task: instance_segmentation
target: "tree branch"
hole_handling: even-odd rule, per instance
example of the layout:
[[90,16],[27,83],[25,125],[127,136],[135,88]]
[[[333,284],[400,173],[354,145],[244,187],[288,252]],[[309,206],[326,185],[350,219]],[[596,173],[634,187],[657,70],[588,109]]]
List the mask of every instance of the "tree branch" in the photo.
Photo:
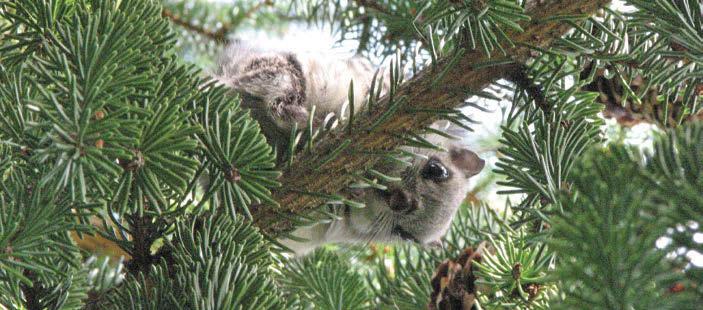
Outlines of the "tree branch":
[[170,20],[174,24],[182,27],[189,31],[197,33],[214,41],[219,44],[225,44],[229,43],[227,36],[235,27],[245,20],[252,17],[252,15],[264,6],[271,6],[274,4],[272,0],[262,0],[262,1],[249,8],[241,17],[235,25],[231,24],[225,24],[220,27],[216,31],[212,31],[186,20],[167,9],[162,9],[162,16]]
[[[281,179],[285,186],[274,193],[274,197],[280,204],[280,208],[261,206],[252,208],[254,221],[264,232],[275,236],[292,228],[291,217],[308,212],[326,201],[321,197],[300,193],[337,193],[354,180],[350,173],[373,167],[380,157],[368,153],[388,151],[402,145],[404,141],[397,135],[411,132],[434,122],[437,116],[429,113],[411,113],[409,109],[446,109],[461,106],[467,97],[468,90],[481,90],[494,81],[509,74],[508,66],[478,66],[496,58],[489,58],[480,51],[470,51],[455,62],[444,59],[439,60],[436,64],[421,71],[413,78],[399,87],[395,98],[406,98],[404,105],[392,116],[372,131],[365,130],[381,118],[384,111],[377,110],[368,118],[360,121],[353,132],[339,132],[325,141],[321,141],[312,153],[301,155],[293,165],[285,171]],[[528,10],[533,20],[522,24],[524,33],[508,32],[516,46],[505,50],[513,59],[524,60],[530,57],[530,46],[546,47],[566,33],[571,28],[568,23],[548,19],[559,15],[592,14],[599,8],[610,2],[610,0],[548,0],[537,3]],[[327,156],[347,139],[351,140],[352,144],[332,160],[327,160]],[[434,83],[438,73],[447,71],[442,83]],[[381,99],[380,106],[388,106],[388,96]],[[316,170],[321,164],[323,169]]]
[[224,26],[220,27],[217,31],[212,31],[208,30],[201,26],[196,25],[184,19],[167,9],[162,9],[162,16],[169,19],[172,23],[182,27],[192,32],[194,32],[206,37],[216,42],[224,44],[228,41],[226,37],[229,30],[228,27]]
[[376,11],[386,15],[392,15],[392,12],[387,8],[381,4],[375,1],[371,0],[356,0],[355,2],[360,6],[362,6]]
[[33,272],[29,271],[25,271],[24,275],[32,281],[33,285],[29,286],[25,284],[21,284],[20,287],[25,299],[25,305],[28,310],[36,310],[45,309],[39,299],[44,295],[44,290],[41,284],[36,278],[36,276]]
[[370,16],[365,16],[363,17],[362,18],[362,27],[361,34],[359,40],[359,44],[356,53],[359,54],[363,53],[366,49],[370,40],[371,36],[371,26],[372,20]]

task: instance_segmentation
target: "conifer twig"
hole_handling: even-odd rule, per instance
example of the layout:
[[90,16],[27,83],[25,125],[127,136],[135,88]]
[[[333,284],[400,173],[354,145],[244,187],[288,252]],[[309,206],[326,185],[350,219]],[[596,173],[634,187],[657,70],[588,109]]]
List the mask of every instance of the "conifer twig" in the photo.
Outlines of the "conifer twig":
[[[175,13],[167,9],[162,9],[162,16],[170,20],[171,22],[188,30],[199,34],[208,38],[220,44],[227,44],[229,41],[226,36],[235,28],[235,25],[229,24],[223,24],[220,28],[215,31],[209,30],[201,26],[192,23],[175,14]],[[264,6],[271,6],[274,4],[272,0],[263,0],[251,7],[238,18],[235,24],[239,24],[243,21],[251,17],[257,11]]]
[[372,20],[369,16],[366,16],[362,17],[362,28],[356,53],[361,54],[367,47],[371,37],[371,24]]
[[167,9],[162,9],[162,16],[169,19],[171,22],[188,30],[199,34],[211,39],[216,42],[220,43],[224,43],[227,41],[226,36],[229,30],[228,26],[224,25],[215,31],[208,30],[201,26],[192,23],[175,14]]
[[359,5],[376,11],[387,15],[392,15],[391,11],[390,10],[379,3],[375,1],[371,0],[356,0],[355,2]]
[[[406,98],[405,109],[400,109],[388,119],[376,127],[374,131],[356,130],[351,133],[340,133],[333,138],[319,143],[313,153],[303,154],[286,170],[280,180],[284,183],[284,187],[274,192],[274,199],[280,203],[280,209],[262,205],[251,209],[256,224],[265,232],[274,236],[287,231],[294,227],[290,219],[299,214],[305,214],[325,201],[317,195],[305,195],[299,193],[336,193],[353,181],[350,172],[363,171],[372,167],[380,158],[368,153],[388,151],[402,145],[403,141],[398,135],[429,125],[437,119],[437,115],[429,113],[413,113],[404,110],[413,109],[446,109],[461,106],[468,95],[466,90],[481,90],[497,79],[508,76],[510,66],[485,66],[497,57],[489,58],[479,50],[465,53],[459,60],[441,59],[433,66],[423,70],[398,88],[394,98]],[[555,16],[592,14],[611,0],[550,0],[540,2],[527,10],[533,20],[521,24],[524,32],[506,32],[516,45],[505,49],[507,54],[518,60],[529,59],[531,50],[528,46],[546,47],[566,33],[571,28],[569,23],[559,21]],[[346,138],[354,142],[346,150],[330,161],[326,156]],[[359,120],[359,128],[368,128],[382,116],[382,108],[367,119]],[[446,72],[441,84],[433,85],[438,72]],[[387,106],[389,98],[385,96],[377,103],[381,106]],[[314,170],[325,160],[324,169]]]

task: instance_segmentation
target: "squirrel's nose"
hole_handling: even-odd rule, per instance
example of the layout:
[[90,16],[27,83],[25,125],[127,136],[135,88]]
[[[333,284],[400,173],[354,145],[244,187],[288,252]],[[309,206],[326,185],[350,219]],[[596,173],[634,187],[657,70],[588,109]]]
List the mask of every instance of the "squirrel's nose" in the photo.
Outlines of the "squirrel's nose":
[[414,200],[412,199],[412,195],[406,191],[401,189],[389,189],[388,203],[390,208],[395,211],[404,211],[408,212],[412,211],[416,209],[416,205]]

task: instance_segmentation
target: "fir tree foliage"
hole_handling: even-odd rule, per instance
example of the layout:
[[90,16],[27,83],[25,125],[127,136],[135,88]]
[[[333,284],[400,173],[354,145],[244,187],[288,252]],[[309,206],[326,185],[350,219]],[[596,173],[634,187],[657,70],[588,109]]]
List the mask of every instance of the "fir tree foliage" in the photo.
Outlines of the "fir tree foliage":
[[[700,266],[691,265],[686,256],[664,259],[682,249],[700,251],[700,243],[693,241],[693,235],[700,230],[691,224],[700,221],[700,211],[693,205],[701,199],[699,161],[690,159],[700,156],[701,126],[699,122],[662,136],[656,144],[654,153],[643,157],[634,149],[620,145],[591,151],[576,169],[573,192],[563,193],[562,200],[567,211],[554,220],[552,245],[557,252],[563,253],[555,277],[565,282],[568,288],[563,305],[569,307],[587,304],[605,306],[609,308],[639,308],[654,307],[664,309],[697,308],[695,298],[700,299]],[[671,241],[665,246],[654,246],[659,238],[667,238]],[[676,287],[687,287],[683,293]],[[683,272],[671,272],[682,267]],[[691,191],[691,186],[696,186],[697,190]]]
[[[204,308],[219,309],[248,302],[279,309],[269,268],[271,256],[260,234],[240,218],[252,203],[272,202],[270,188],[277,186],[273,152],[249,115],[239,107],[237,98],[199,77],[199,71],[178,61],[174,49],[176,38],[167,19],[161,18],[162,6],[154,1],[6,1],[0,2],[2,25],[0,108],[0,139],[2,147],[1,241],[0,300],[3,307],[37,309],[121,308],[125,306],[157,309],[170,304],[182,308]],[[68,233],[97,234],[114,242],[130,256],[125,265],[129,275],[123,280],[119,268],[86,260]],[[212,235],[186,228],[184,221],[206,211],[230,214],[218,224],[234,229]],[[197,189],[198,178],[206,172],[214,179],[204,205],[191,199],[204,193]],[[207,245],[211,237],[218,238],[223,247],[220,251]],[[197,260],[202,245],[213,251]],[[260,247],[263,252],[243,251],[246,246]],[[165,240],[178,240],[177,247]],[[230,176],[223,186],[222,175]]]
[[96,309],[107,307],[117,309],[124,309],[126,304],[135,309],[161,309],[165,308],[184,309],[282,309],[291,307],[292,303],[281,298],[281,293],[272,278],[272,261],[268,245],[259,231],[241,218],[233,219],[226,215],[220,216],[206,215],[202,218],[178,224],[176,235],[162,250],[165,259],[158,265],[152,265],[147,277],[144,272],[128,276],[123,284],[112,288],[101,300],[108,302],[94,305]]
[[[603,284],[591,284],[594,291],[580,291],[575,281],[562,288],[566,295],[558,294],[558,275],[569,267],[591,275],[595,269],[581,253],[588,247],[597,256],[604,244],[595,240],[588,242],[576,236],[563,243],[549,240],[559,240],[561,218],[568,218],[568,224],[573,227],[574,214],[586,205],[575,206],[573,201],[563,199],[564,192],[578,195],[580,176],[572,173],[573,166],[580,163],[582,155],[602,143],[601,96],[613,95],[593,93],[592,83],[603,75],[608,81],[622,81],[625,86],[618,95],[617,105],[646,114],[650,120],[662,126],[681,126],[699,112],[700,67],[694,47],[700,40],[700,4],[695,1],[629,1],[634,10],[628,13],[606,9],[597,16],[574,15],[552,17],[573,26],[571,31],[548,48],[530,46],[534,51],[523,76],[539,87],[517,81],[515,88],[513,103],[505,124],[498,172],[508,178],[502,184],[512,188],[504,193],[526,193],[525,199],[511,208],[515,215],[508,220],[510,229],[497,236],[485,236],[484,240],[491,240],[492,250],[482,264],[480,281],[492,285],[479,299],[486,307],[547,308],[563,297],[571,307],[622,308],[628,304],[610,304],[612,296],[643,305],[652,300],[623,295],[622,286],[614,283],[613,290],[604,300],[598,297]],[[406,1],[355,1],[350,7],[334,1],[321,1],[303,8],[317,22],[329,22],[340,28],[344,38],[361,39],[360,50],[368,49],[388,56],[397,49],[414,64],[443,55],[453,60],[463,53],[450,42],[457,32],[448,32],[439,45],[425,43],[423,34],[447,28],[423,23],[430,14],[414,17],[412,27],[396,27],[399,15],[419,13]],[[666,234],[684,233],[680,240],[690,249],[696,248],[692,241],[698,223],[693,216],[681,216],[677,225],[660,217],[662,212],[652,214],[650,234],[632,239],[633,230],[616,231],[617,226],[635,227],[645,219],[626,218],[619,224],[613,222],[600,226],[610,234],[634,243],[630,246],[612,241],[612,254],[620,257],[619,250],[631,247],[634,254],[618,268],[637,268],[629,272],[636,273],[641,264],[650,264],[640,270],[651,270],[651,277],[656,279],[656,266],[668,266],[667,272],[677,269],[666,254],[677,248],[656,249],[654,241]],[[432,268],[421,269],[431,254],[398,247],[392,256],[394,274],[387,278],[371,276],[371,284],[380,281],[382,289],[376,292],[382,303],[401,308],[417,307],[416,299],[426,300],[430,287],[411,289],[418,283],[428,284]],[[681,282],[657,280],[661,283],[649,282],[646,289],[666,287],[650,296],[661,296],[656,305],[695,305],[689,298],[661,293],[667,289],[677,293],[681,287],[696,291],[699,281],[687,286]],[[696,156],[679,154],[677,147],[671,145],[669,162],[675,164],[673,171],[691,171],[689,178],[698,179]],[[645,203],[627,208],[628,196],[637,197],[635,193],[617,194],[630,188],[616,187],[613,181],[608,195],[622,195],[621,206],[640,216],[647,213]],[[525,294],[513,275],[515,266],[527,266],[527,271],[520,270],[526,283],[540,286],[536,297]],[[699,276],[699,267],[688,265],[684,272],[674,272],[674,277],[685,278]],[[492,51],[493,46],[476,36],[468,36],[468,43],[482,42],[484,51]],[[380,39],[369,38],[364,30],[375,26]],[[651,189],[660,182],[639,184],[638,190]],[[452,254],[442,254],[434,264],[457,255],[459,248]],[[696,180],[691,190],[692,196],[700,196],[700,190]],[[670,207],[679,212],[692,209],[684,204]],[[419,45],[425,48],[424,53],[406,53]],[[569,259],[574,263],[563,266],[555,275],[553,269]],[[637,278],[627,278],[628,284],[639,286]],[[619,170],[612,165],[604,170],[612,174]],[[622,269],[608,267],[611,274],[617,275]],[[390,272],[382,260],[378,270]],[[674,195],[675,182],[671,182],[669,195]],[[594,281],[604,281],[604,277],[595,273]],[[493,2],[475,1],[473,8],[479,5]],[[639,80],[639,88],[627,86]],[[678,156],[691,159],[682,163]],[[409,270],[409,275],[403,277],[403,270]],[[667,174],[667,167],[657,172]],[[587,192],[593,195],[609,196],[605,194]],[[592,225],[584,218],[582,225]],[[592,234],[601,237],[606,231]],[[394,29],[407,30],[397,34]]]
[[[476,309],[595,308],[599,309],[694,308],[703,301],[703,274],[690,253],[703,253],[699,239],[703,200],[703,127],[700,123],[701,63],[703,56],[703,7],[698,0],[628,1],[629,12],[605,8],[593,17],[583,12],[534,20],[534,7],[548,11],[566,1],[474,0],[453,1],[363,0],[290,1],[290,11],[268,1],[213,4],[197,0],[30,0],[0,2],[0,307],[11,309],[369,309],[427,309],[440,265],[454,260],[468,248],[481,249],[481,259],[471,263]],[[447,109],[426,109],[406,97],[404,81],[440,90],[453,66],[475,51],[492,58],[474,66],[503,72],[508,81],[496,81],[492,87],[511,90],[510,107],[505,113],[496,172],[503,177],[504,192],[523,195],[497,212],[483,203],[463,204],[440,248],[403,244],[334,251],[322,249],[303,259],[288,259],[263,231],[280,231],[339,217],[340,206],[365,207],[336,193],[275,190],[297,180],[277,177],[298,164],[327,164],[345,156],[406,163],[412,152],[360,148],[353,135],[388,135],[396,144],[437,149],[421,135],[441,132],[425,127],[389,133],[377,130],[398,117],[444,119],[469,130],[473,120],[458,108],[480,109],[477,97],[494,104],[499,98],[480,89],[449,90],[472,98]],[[381,76],[377,76],[368,98],[368,111],[355,108],[359,98],[349,98],[349,125],[313,130],[312,123],[292,134],[289,150],[273,150],[237,97],[185,62],[213,53],[241,27],[299,18],[333,27],[342,40],[357,40],[359,53],[392,59],[388,96],[381,97]],[[650,154],[603,138],[601,111],[615,107],[640,115],[662,129]],[[100,235],[130,255],[117,263],[81,251],[71,236]],[[353,187],[383,188],[398,178],[368,164],[359,171],[346,171]],[[556,23],[570,30],[547,44],[535,36],[533,45],[513,38],[539,23]],[[319,197],[326,203],[308,208],[312,213],[293,212],[278,198],[290,194]],[[253,226],[262,214],[288,221],[286,229]],[[321,154],[328,141],[342,141]],[[322,168],[304,172],[322,175]]]
[[522,29],[518,22],[529,20],[529,16],[524,13],[522,1],[505,0],[489,1],[367,1],[361,0],[349,5],[340,1],[294,1],[293,9],[306,15],[314,22],[330,22],[339,32],[342,40],[359,40],[358,52],[371,52],[386,56],[401,51],[404,58],[411,56],[416,49],[422,49],[427,52],[424,56],[428,56],[435,60],[450,50],[463,48],[472,49],[480,48],[489,53],[497,49],[502,51],[502,46],[511,40],[505,33],[510,29],[518,31]]
[[291,298],[300,298],[302,307],[306,309],[310,308],[321,309],[373,309],[372,297],[362,276],[351,268],[350,263],[343,258],[327,250],[319,250],[304,258],[290,262],[281,276],[281,281]]
[[86,274],[88,270],[81,267],[81,256],[68,234],[68,230],[83,229],[72,218],[65,216],[70,210],[71,203],[67,201],[54,201],[52,193],[38,189],[32,189],[31,185],[15,188],[9,186],[23,184],[19,182],[4,185],[0,219],[1,243],[4,250],[0,256],[1,275],[0,292],[0,304],[13,305],[18,300],[27,299],[27,307],[58,309],[80,309],[88,288]]
[[[647,188],[637,181],[638,167],[636,163],[627,168],[622,167],[623,161],[629,160],[627,148],[613,149],[590,153],[587,160],[579,166],[575,174],[573,199],[565,198],[568,211],[554,221],[555,225],[553,232],[556,236],[552,242],[556,250],[563,253],[582,253],[576,256],[566,256],[561,258],[558,273],[567,281],[573,281],[574,289],[567,293],[576,298],[566,298],[567,304],[578,300],[578,304],[589,303],[596,305],[603,305],[609,308],[639,308],[657,305],[663,300],[660,295],[665,291],[666,286],[653,285],[655,280],[664,280],[669,272],[660,264],[666,252],[657,249],[653,246],[656,240],[665,233],[661,218],[648,213],[648,198]],[[602,244],[599,249],[589,248],[594,244]],[[595,184],[591,183],[595,178],[603,181]],[[630,231],[639,231],[635,238]],[[582,242],[575,242],[576,238]],[[615,194],[621,191],[626,193]]]

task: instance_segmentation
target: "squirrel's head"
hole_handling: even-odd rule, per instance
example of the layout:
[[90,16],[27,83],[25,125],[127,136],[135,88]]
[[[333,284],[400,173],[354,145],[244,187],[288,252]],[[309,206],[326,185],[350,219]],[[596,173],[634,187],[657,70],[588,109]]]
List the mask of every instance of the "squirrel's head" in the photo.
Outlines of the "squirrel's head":
[[354,198],[365,203],[367,207],[356,209],[348,207],[345,211],[343,230],[357,241],[374,241],[391,242],[403,240],[426,244],[437,241],[447,232],[456,211],[468,192],[469,178],[477,174],[483,169],[485,162],[474,152],[458,146],[449,146],[448,151],[412,150],[416,154],[423,155],[410,160],[410,165],[389,164],[381,165],[380,169],[387,174],[400,177],[400,181],[387,183],[385,190],[367,189],[353,192]]

